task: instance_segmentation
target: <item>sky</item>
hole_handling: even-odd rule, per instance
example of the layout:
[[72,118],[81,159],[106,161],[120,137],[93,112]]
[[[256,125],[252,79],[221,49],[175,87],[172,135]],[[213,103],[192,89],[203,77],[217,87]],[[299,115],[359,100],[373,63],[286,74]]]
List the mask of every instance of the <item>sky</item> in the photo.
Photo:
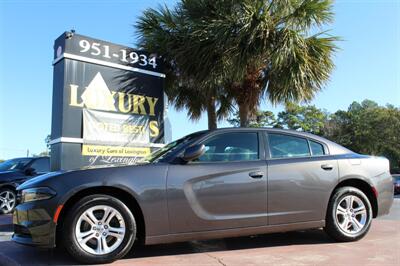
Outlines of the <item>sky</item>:
[[[46,150],[44,138],[51,132],[51,115],[53,71],[52,60],[54,40],[65,31],[75,29],[77,33],[131,47],[135,46],[134,23],[145,9],[165,5],[172,7],[176,1],[118,0],[109,1],[93,0],[12,0],[0,0],[0,160],[26,155],[28,148],[31,155]],[[354,101],[370,99],[381,105],[390,104],[400,107],[400,0],[336,1],[334,5],[335,21],[326,27],[332,35],[340,36],[343,40],[337,43],[340,49],[334,58],[336,67],[331,76],[330,81],[311,103],[330,112],[334,112],[339,109],[346,109]],[[189,121],[185,111],[177,111],[170,107],[169,116],[172,126],[172,138],[176,139],[189,133],[207,128],[206,114],[197,122]],[[275,111],[282,110],[282,106],[273,106],[265,101],[260,109]],[[227,122],[221,121],[218,126],[228,126]]]

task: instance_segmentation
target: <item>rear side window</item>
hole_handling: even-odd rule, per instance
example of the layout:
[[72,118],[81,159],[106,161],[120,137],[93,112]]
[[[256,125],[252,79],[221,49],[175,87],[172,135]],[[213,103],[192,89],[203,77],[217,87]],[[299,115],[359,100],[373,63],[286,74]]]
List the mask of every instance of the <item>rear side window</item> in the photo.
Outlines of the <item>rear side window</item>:
[[259,159],[259,151],[258,134],[255,132],[231,132],[219,134],[204,141],[203,143],[205,146],[206,152],[198,159],[196,161],[206,162],[225,161],[250,161]]
[[321,156],[325,154],[324,148],[323,145],[317,142],[316,142],[309,140],[312,153],[313,156]]
[[303,138],[288,135],[278,134],[270,134],[269,132],[268,136],[270,152],[272,158],[280,158],[303,157],[311,156],[307,140]]

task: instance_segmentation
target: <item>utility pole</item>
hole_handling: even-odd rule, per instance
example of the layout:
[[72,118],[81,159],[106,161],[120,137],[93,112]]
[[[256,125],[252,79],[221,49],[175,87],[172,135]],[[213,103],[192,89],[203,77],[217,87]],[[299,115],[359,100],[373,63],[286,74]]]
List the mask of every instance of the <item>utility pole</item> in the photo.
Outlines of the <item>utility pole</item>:
[[27,157],[29,157],[29,149],[27,149]]

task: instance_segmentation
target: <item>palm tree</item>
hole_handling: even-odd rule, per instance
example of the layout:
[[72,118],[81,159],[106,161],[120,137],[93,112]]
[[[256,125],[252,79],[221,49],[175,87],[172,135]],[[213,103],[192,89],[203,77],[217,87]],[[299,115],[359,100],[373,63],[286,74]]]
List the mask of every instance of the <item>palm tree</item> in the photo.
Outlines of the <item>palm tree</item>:
[[[181,110],[186,109],[188,117],[192,120],[196,121],[200,118],[203,112],[207,112],[208,122],[208,129],[217,129],[217,120],[221,119],[228,116],[231,107],[230,102],[225,100],[223,91],[219,90],[217,86],[209,86],[203,83],[195,84],[193,81],[177,82],[179,84],[168,84],[168,80],[174,79],[174,75],[167,79],[166,93],[170,102],[172,103],[177,110]],[[175,81],[180,79],[175,76]]]
[[[142,36],[141,40],[144,46],[167,55],[167,61],[172,59],[180,76],[196,84],[204,81],[223,89],[225,99],[232,100],[239,106],[240,126],[248,126],[249,117],[256,112],[261,100],[266,97],[273,103],[310,101],[328,80],[333,67],[332,56],[336,50],[335,41],[339,38],[326,35],[325,31],[320,31],[323,25],[332,22],[332,0],[181,0],[173,10],[163,7],[160,11],[150,10],[146,11],[138,24],[139,32]],[[213,93],[208,94],[216,98],[221,90],[211,86]],[[193,102],[199,99],[191,97]]]
[[139,46],[144,49],[150,51],[157,51],[163,63],[167,77],[165,83],[166,87],[165,91],[169,100],[177,110],[185,109],[187,110],[189,118],[197,121],[205,110],[207,112],[208,120],[208,128],[213,129],[217,128],[217,120],[227,117],[232,107],[229,97],[221,87],[221,83],[217,76],[210,74],[199,79],[197,75],[189,69],[180,66],[197,60],[196,54],[191,53],[186,49],[190,49],[190,39],[191,34],[190,29],[186,23],[188,18],[177,10],[172,11],[166,7],[161,7],[157,10],[153,9],[149,9],[145,11],[136,24],[136,28],[138,35]]

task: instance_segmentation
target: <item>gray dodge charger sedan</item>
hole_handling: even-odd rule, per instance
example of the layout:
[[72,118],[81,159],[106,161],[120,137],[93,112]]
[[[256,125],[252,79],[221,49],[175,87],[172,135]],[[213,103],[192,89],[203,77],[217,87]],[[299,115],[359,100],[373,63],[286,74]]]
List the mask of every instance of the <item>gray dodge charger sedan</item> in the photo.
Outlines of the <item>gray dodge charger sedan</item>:
[[34,178],[18,187],[20,202],[14,213],[14,241],[23,244],[52,248],[58,245],[64,246],[73,257],[83,263],[107,263],[123,257],[132,247],[135,242],[153,244],[201,239],[218,238],[316,228],[323,228],[329,236],[338,241],[355,241],[365,236],[371,225],[371,219],[388,213],[393,201],[393,186],[388,159],[357,154],[335,143],[311,134],[275,129],[230,128],[193,133],[167,145],[153,154],[139,165],[87,169],[55,172]]

